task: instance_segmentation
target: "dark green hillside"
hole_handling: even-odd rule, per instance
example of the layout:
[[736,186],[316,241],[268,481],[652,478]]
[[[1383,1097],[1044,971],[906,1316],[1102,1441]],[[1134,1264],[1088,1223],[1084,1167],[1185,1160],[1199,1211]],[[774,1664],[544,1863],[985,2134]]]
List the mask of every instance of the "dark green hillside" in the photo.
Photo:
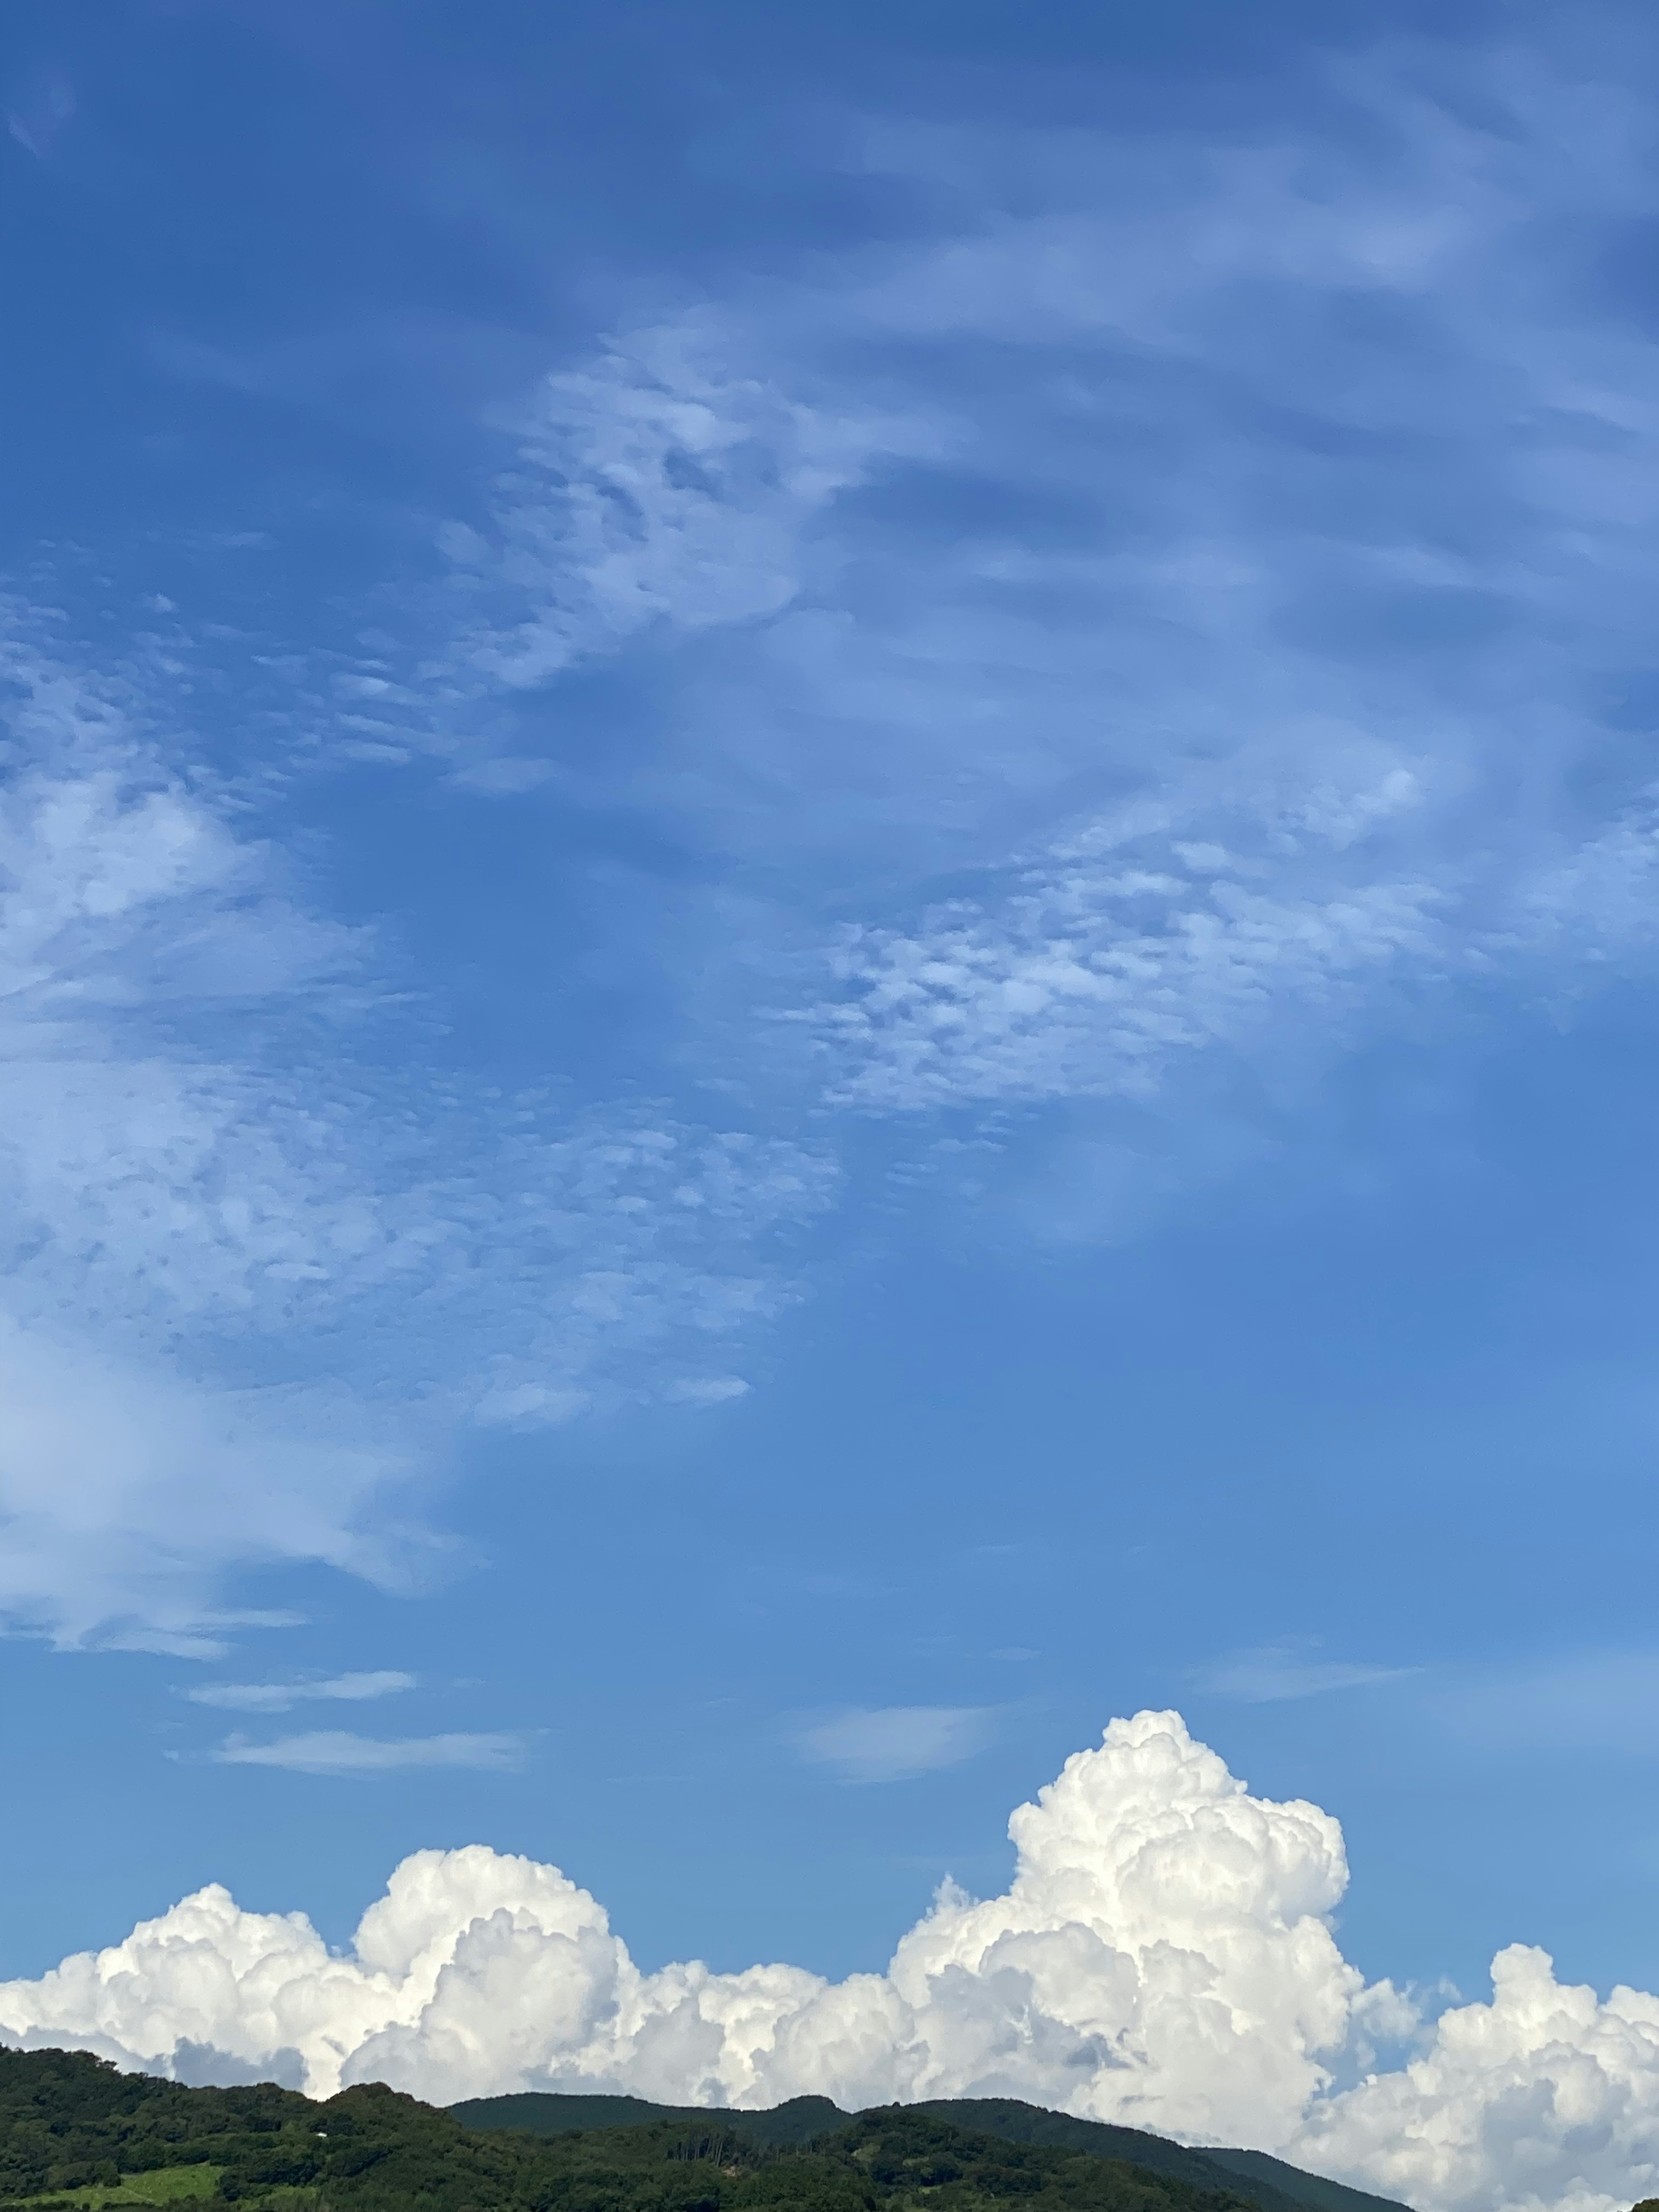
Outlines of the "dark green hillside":
[[[1291,2212],[1294,2201],[1257,2177],[1225,2175],[1205,2156],[1130,2130],[1100,2129],[1001,2100],[933,2107],[885,2107],[849,2118],[822,2099],[802,2099],[763,2114],[661,2109],[617,2098],[493,2100],[465,2110],[477,2125],[377,2084],[356,2087],[320,2102],[276,2087],[193,2088],[116,2069],[87,2053],[0,2051],[0,2212],[154,2207],[200,2212],[235,2205],[243,2212]],[[501,2128],[499,2115],[532,2117],[532,2126]],[[1356,2212],[1332,2199],[1317,2212]]]
[[1394,2202],[1290,2166],[1266,2153],[1244,2149],[1207,2150],[1206,2157],[1233,2177],[1233,2185],[1251,2194],[1258,2184],[1275,2188],[1315,2212],[1401,2212]]
[[[558,2135],[580,2130],[632,2127],[663,2120],[707,2121],[709,2108],[665,2106],[623,2094],[522,2093],[494,2098],[464,2100],[447,2108],[453,2116],[471,2128],[489,2130],[517,2130],[540,2135]],[[723,2123],[741,2131],[747,2141],[772,2145],[801,2144],[845,2126],[850,2116],[826,2098],[808,2096],[764,2111],[722,2111]]]
[[1405,2212],[1395,2202],[1304,2171],[1262,2152],[1206,2147],[1201,2152],[1143,2131],[1054,2112],[1009,2100],[961,2100],[936,2101],[921,2106],[963,2126],[1023,2142],[1072,2148],[1134,2162],[1203,2186],[1231,2187],[1267,2212]]
[[[1300,2170],[1263,2153],[1227,2149],[1196,2150],[1145,2131],[1057,2113],[1012,2099],[932,2100],[909,2107],[958,2127],[1013,2142],[1085,2153],[1147,2168],[1199,2190],[1230,2192],[1245,2199],[1259,2212],[1406,2212],[1397,2203]],[[484,2130],[519,2129],[551,2136],[570,2130],[632,2126],[653,2119],[708,2118],[706,2112],[652,2105],[631,2097],[527,2093],[491,2099],[466,2100],[448,2109],[469,2126]],[[824,2098],[800,2098],[767,2112],[723,2113],[724,2124],[767,2142],[806,2142],[845,2124],[847,2116]]]
[[1158,2136],[1115,2124],[1081,2119],[1010,2100],[937,2100],[922,2107],[958,2124],[1015,2141],[1132,2161],[1199,2188],[1228,2188],[1248,2198],[1262,2212],[1301,2212],[1302,2200],[1267,2180],[1219,2172],[1210,2153],[1198,2151]]

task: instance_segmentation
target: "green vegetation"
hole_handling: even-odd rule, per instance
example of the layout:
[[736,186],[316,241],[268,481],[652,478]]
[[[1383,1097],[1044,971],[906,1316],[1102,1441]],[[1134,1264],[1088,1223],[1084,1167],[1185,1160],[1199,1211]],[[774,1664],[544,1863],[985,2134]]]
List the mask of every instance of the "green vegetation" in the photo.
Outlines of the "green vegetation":
[[[594,2129],[634,2128],[666,2120],[704,2124],[711,2116],[708,2108],[660,2106],[625,2094],[521,2093],[489,2099],[465,2100],[447,2109],[471,2129],[520,2130],[546,2136]],[[764,2111],[725,2111],[719,2114],[723,2124],[740,2131],[749,2142],[772,2146],[805,2143],[845,2127],[849,2116],[827,2098],[806,2095]],[[935,2107],[946,2119],[952,2118],[951,2107]]]
[[[87,2053],[0,2051],[0,2212],[129,2206],[239,2208],[239,2212],[1289,2212],[1298,2201],[1253,2177],[1229,2175],[1205,2154],[1127,2130],[1097,2128],[1006,2100],[880,2109],[849,2118],[823,2099],[801,2099],[763,2114],[662,2109],[621,2098],[512,2098],[442,2112],[380,2085],[357,2086],[321,2102],[274,2087],[195,2088],[118,2071]],[[1358,2212],[1325,2201],[1316,2212]],[[532,2123],[503,2127],[502,2115]]]
[[77,2189],[64,2190],[44,2197],[23,2200],[31,2203],[79,2208],[79,2212],[102,2212],[106,2206],[176,2206],[185,2200],[216,2199],[221,2168],[209,2163],[155,2169],[123,2178],[112,2184],[95,2184]]
[[[1198,2191],[1224,2191],[1246,2199],[1259,2212],[1404,2212],[1395,2203],[1298,2169],[1265,2154],[1248,2150],[1194,2149],[1142,2130],[1071,2117],[1008,2099],[933,2100],[910,2106],[962,2129],[1015,2142],[1083,2152],[1139,2166],[1185,2182]],[[524,2094],[460,2102],[448,2109],[471,2127],[557,2134],[577,2129],[636,2127],[651,2121],[707,2119],[705,2112],[659,2106],[627,2095]],[[846,2125],[847,2116],[825,2098],[803,2097],[767,2112],[725,2113],[724,2123],[757,2141],[776,2144],[805,2142]]]

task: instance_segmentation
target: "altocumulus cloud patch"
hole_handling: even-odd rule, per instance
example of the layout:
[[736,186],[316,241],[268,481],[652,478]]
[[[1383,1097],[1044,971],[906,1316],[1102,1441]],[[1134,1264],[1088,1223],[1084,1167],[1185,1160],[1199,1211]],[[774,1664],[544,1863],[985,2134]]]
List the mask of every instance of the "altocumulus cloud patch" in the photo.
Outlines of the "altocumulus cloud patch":
[[[1648,2192],[1656,2172],[1644,2113],[1659,2091],[1659,1998],[1620,1988],[1607,2000],[1558,1984],[1544,1953],[1515,1945],[1494,1960],[1492,2001],[1449,2010],[1431,2027],[1388,1982],[1371,1984],[1340,1953],[1329,1921],[1348,1881],[1340,1826],[1316,1805],[1256,1799],[1172,1712],[1118,1720],[1010,1820],[1017,1869],[1004,1895],[977,1902],[948,1881],[883,1972],[834,1983],[786,1965],[716,1975],[696,1960],[641,1974],[597,1901],[553,1867],[477,1846],[413,1854],[362,1919],[349,1955],[332,1955],[301,1915],[247,1914],[217,1885],[197,1893],[106,1952],[72,1957],[39,1980],[0,1985],[0,2028],[13,2041],[89,2046],[124,2064],[200,2075],[205,2049],[227,2080],[276,2065],[313,2092],[379,2079],[436,2101],[527,2088],[612,2087],[662,2100],[756,2106],[821,2093],[848,2106],[935,2096],[1007,2094],[1167,2132],[1277,2149],[1439,2212],[1550,2203],[1600,2212]],[[1373,2071],[1378,2045],[1415,2044],[1410,2067]]]

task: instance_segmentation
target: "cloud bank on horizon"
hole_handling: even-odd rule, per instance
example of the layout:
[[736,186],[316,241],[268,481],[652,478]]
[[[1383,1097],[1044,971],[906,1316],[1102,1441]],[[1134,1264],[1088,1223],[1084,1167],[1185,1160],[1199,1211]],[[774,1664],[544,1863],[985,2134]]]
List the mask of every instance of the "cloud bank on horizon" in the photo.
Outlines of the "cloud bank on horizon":
[[1494,1960],[1492,2001],[1453,2006],[1431,2021],[1388,1982],[1369,1984],[1340,1952],[1331,1920],[1348,1881],[1340,1826],[1314,1804],[1259,1800],[1170,1711],[1120,1719],[1010,1820],[1018,1865],[1005,1894],[977,1901],[948,1881],[886,1968],[835,1984],[787,1965],[721,1975],[693,1960],[642,1974],[598,1902],[552,1867],[477,1845],[409,1856],[361,1922],[350,1955],[331,1954],[302,1914],[249,1914],[217,1885],[198,1892],[105,1952],[70,1958],[37,1981],[0,1984],[0,2037],[27,2048],[67,2044],[191,2081],[278,2079],[316,2094],[374,2079],[438,2103],[534,2088],[621,2090],[661,2101],[765,2106],[802,2094],[826,2094],[846,2108],[929,2098],[1000,2094],[1191,2139],[1267,2148],[1435,2212],[1609,2212],[1650,2192],[1659,2172],[1659,1997],[1620,1987],[1607,1999],[1557,1982],[1546,1954],[1516,1943]]

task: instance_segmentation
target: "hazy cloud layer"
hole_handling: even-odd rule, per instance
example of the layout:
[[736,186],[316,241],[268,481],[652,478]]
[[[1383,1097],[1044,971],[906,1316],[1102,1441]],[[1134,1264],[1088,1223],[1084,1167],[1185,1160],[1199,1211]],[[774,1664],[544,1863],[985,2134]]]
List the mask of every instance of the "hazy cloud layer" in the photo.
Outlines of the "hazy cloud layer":
[[[378,2078],[435,2100],[537,2087],[619,2089],[666,2100],[762,2106],[811,2092],[850,2106],[940,2095],[1006,2095],[1203,2140],[1255,2144],[1441,2212],[1549,2205],[1603,2212],[1651,2192],[1659,2162],[1648,2113],[1659,2090],[1659,1999],[1621,1989],[1607,2002],[1555,1983],[1544,1954],[1515,1946],[1495,1961],[1493,2002],[1457,2007],[1429,2028],[1387,1983],[1370,1986],[1339,1952],[1329,1922],[1348,1879],[1340,1826],[1314,1805],[1257,1801],[1170,1713],[1114,1723],[1010,1822],[1018,1863],[1005,1895],[976,1903],[949,1882],[881,1973],[835,1984],[781,1965],[720,1976],[694,1961],[641,1975],[596,1901],[552,1868],[477,1846],[410,1857],[362,1922],[351,1955],[332,1956],[301,1917],[245,1914],[222,1887],[202,1891],[106,1952],[70,1959],[37,1982],[0,1985],[0,2029],[15,2042],[70,2041],[132,2064],[234,2080],[247,2067],[289,2066],[313,2091]],[[1415,2054],[1391,2069],[1377,2051],[1402,2043]]]

